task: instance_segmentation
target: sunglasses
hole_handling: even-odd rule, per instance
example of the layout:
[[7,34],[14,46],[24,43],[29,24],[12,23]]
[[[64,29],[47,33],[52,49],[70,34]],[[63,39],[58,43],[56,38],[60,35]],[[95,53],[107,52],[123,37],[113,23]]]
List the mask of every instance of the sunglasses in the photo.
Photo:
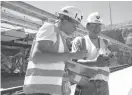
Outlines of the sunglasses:
[[89,25],[96,27],[101,27],[102,25],[103,24],[95,23],[89,23]]
[[88,23],[91,25],[103,25],[100,23]]

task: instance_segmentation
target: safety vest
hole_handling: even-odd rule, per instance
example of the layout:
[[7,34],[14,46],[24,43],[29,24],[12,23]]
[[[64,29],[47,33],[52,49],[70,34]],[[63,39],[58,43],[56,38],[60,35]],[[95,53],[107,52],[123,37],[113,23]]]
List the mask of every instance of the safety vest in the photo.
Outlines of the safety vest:
[[[65,73],[64,68],[65,70],[65,66],[64,62],[52,63],[44,63],[46,62],[40,63],[34,63],[31,59],[30,57],[30,61],[28,63],[27,71],[25,77],[24,85],[23,87],[24,91],[26,94],[39,93],[56,94],[57,94],[61,95],[62,93],[62,85],[63,77]],[[53,28],[51,29],[53,34],[50,35],[52,39],[53,38],[56,36],[57,39],[55,43],[54,42],[54,47],[51,51],[63,53],[61,52],[67,52],[68,50],[65,42],[61,35],[59,30],[55,25],[47,24],[43,26],[41,26],[45,28],[41,29],[42,31],[37,32],[39,33],[40,37],[42,37],[42,38],[47,34],[51,31],[49,31],[44,35],[42,35],[39,32],[42,32],[42,33],[43,34],[43,32],[44,31],[46,30],[44,29],[49,29],[51,27]],[[36,40],[34,40],[34,42],[32,46],[31,53],[32,53],[34,45],[35,45],[38,38],[36,35]],[[54,37],[51,36],[55,35],[54,36]],[[50,58],[51,60],[53,59],[51,58]]]
[[[97,80],[103,80],[108,81],[109,71],[110,73],[109,67],[103,67],[91,66],[93,67],[86,65],[88,66],[81,64],[77,64],[75,65],[70,67],[69,65],[69,70],[70,78],[72,82],[79,83],[82,79],[83,77],[81,76],[86,76],[90,79]],[[104,39],[100,39],[100,48],[98,51],[97,49],[91,41],[88,35],[84,37],[85,41],[84,39],[85,43],[84,45],[87,47],[85,47],[88,51],[87,57],[88,56],[86,60],[88,60],[90,62],[94,61],[94,63],[97,59],[97,58],[100,54],[104,54],[106,55],[110,52],[106,50],[104,41],[102,40]],[[73,48],[78,49],[79,44],[81,43],[82,46],[83,44],[84,42],[83,42],[81,37],[79,37],[73,41],[73,45],[74,44],[76,44],[77,45],[73,46]],[[84,59],[79,59],[82,60]],[[78,42],[79,41],[81,42]],[[75,43],[74,42],[75,41]]]
[[[99,40],[100,44],[100,48],[98,51],[92,42],[91,41],[88,35],[86,37],[85,35],[86,46],[89,51],[91,50],[90,54],[88,55],[92,56],[93,53],[94,55],[93,54],[94,58],[93,56],[94,59],[93,60],[97,60],[97,57],[101,54],[102,54],[106,55],[110,53],[110,52],[106,47],[104,42],[103,39],[101,39]],[[109,67],[105,66],[106,67],[92,67],[97,69],[97,72],[94,72],[93,78],[92,76],[91,79],[98,80],[103,80],[108,81],[109,75],[109,71],[110,73]],[[91,46],[91,49],[90,46],[88,44],[92,45]],[[91,60],[93,59],[89,59]]]

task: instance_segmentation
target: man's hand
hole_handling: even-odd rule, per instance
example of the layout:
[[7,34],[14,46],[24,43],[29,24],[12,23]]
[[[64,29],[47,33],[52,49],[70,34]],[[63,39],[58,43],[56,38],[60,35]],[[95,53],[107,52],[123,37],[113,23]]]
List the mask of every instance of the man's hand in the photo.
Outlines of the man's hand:
[[109,63],[109,57],[106,57],[102,55],[100,55],[97,59],[96,64],[97,62],[97,66],[102,67],[111,65]]
[[72,54],[71,58],[74,59],[84,59],[82,58],[87,57],[87,55],[88,51],[86,50],[80,50],[82,51],[78,51],[74,53],[70,53]]
[[109,45],[108,48],[110,51],[115,52],[119,52],[119,49],[117,45]]

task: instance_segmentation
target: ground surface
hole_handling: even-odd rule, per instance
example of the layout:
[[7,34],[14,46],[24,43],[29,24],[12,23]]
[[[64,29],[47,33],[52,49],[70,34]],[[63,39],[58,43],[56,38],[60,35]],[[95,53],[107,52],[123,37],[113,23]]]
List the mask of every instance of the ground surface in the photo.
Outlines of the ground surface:
[[23,85],[24,80],[24,76],[20,76],[16,75],[9,76],[5,75],[7,76],[2,76],[1,79],[1,88],[3,88],[3,89],[12,87],[19,86]]

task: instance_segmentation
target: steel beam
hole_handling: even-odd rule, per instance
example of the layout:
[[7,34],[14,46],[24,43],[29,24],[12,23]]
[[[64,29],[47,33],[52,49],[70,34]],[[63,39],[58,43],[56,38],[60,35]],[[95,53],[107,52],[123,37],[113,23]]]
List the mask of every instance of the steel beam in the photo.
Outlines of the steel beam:
[[11,14],[12,13],[1,12],[1,19],[8,22],[12,22],[12,23],[24,26],[30,27],[30,29],[33,29],[37,30],[42,26],[40,25],[39,25],[31,21],[27,21],[27,20],[18,16]]
[[6,20],[1,20],[1,23],[5,23],[11,25],[22,27],[30,29],[37,30],[35,29],[30,26],[20,24],[16,23]]
[[2,1],[1,4],[1,6],[15,11],[28,15],[42,20],[44,21],[48,19],[48,18],[52,19],[56,19],[57,17],[54,15],[41,9],[35,7],[29,4],[25,3],[21,1]]

